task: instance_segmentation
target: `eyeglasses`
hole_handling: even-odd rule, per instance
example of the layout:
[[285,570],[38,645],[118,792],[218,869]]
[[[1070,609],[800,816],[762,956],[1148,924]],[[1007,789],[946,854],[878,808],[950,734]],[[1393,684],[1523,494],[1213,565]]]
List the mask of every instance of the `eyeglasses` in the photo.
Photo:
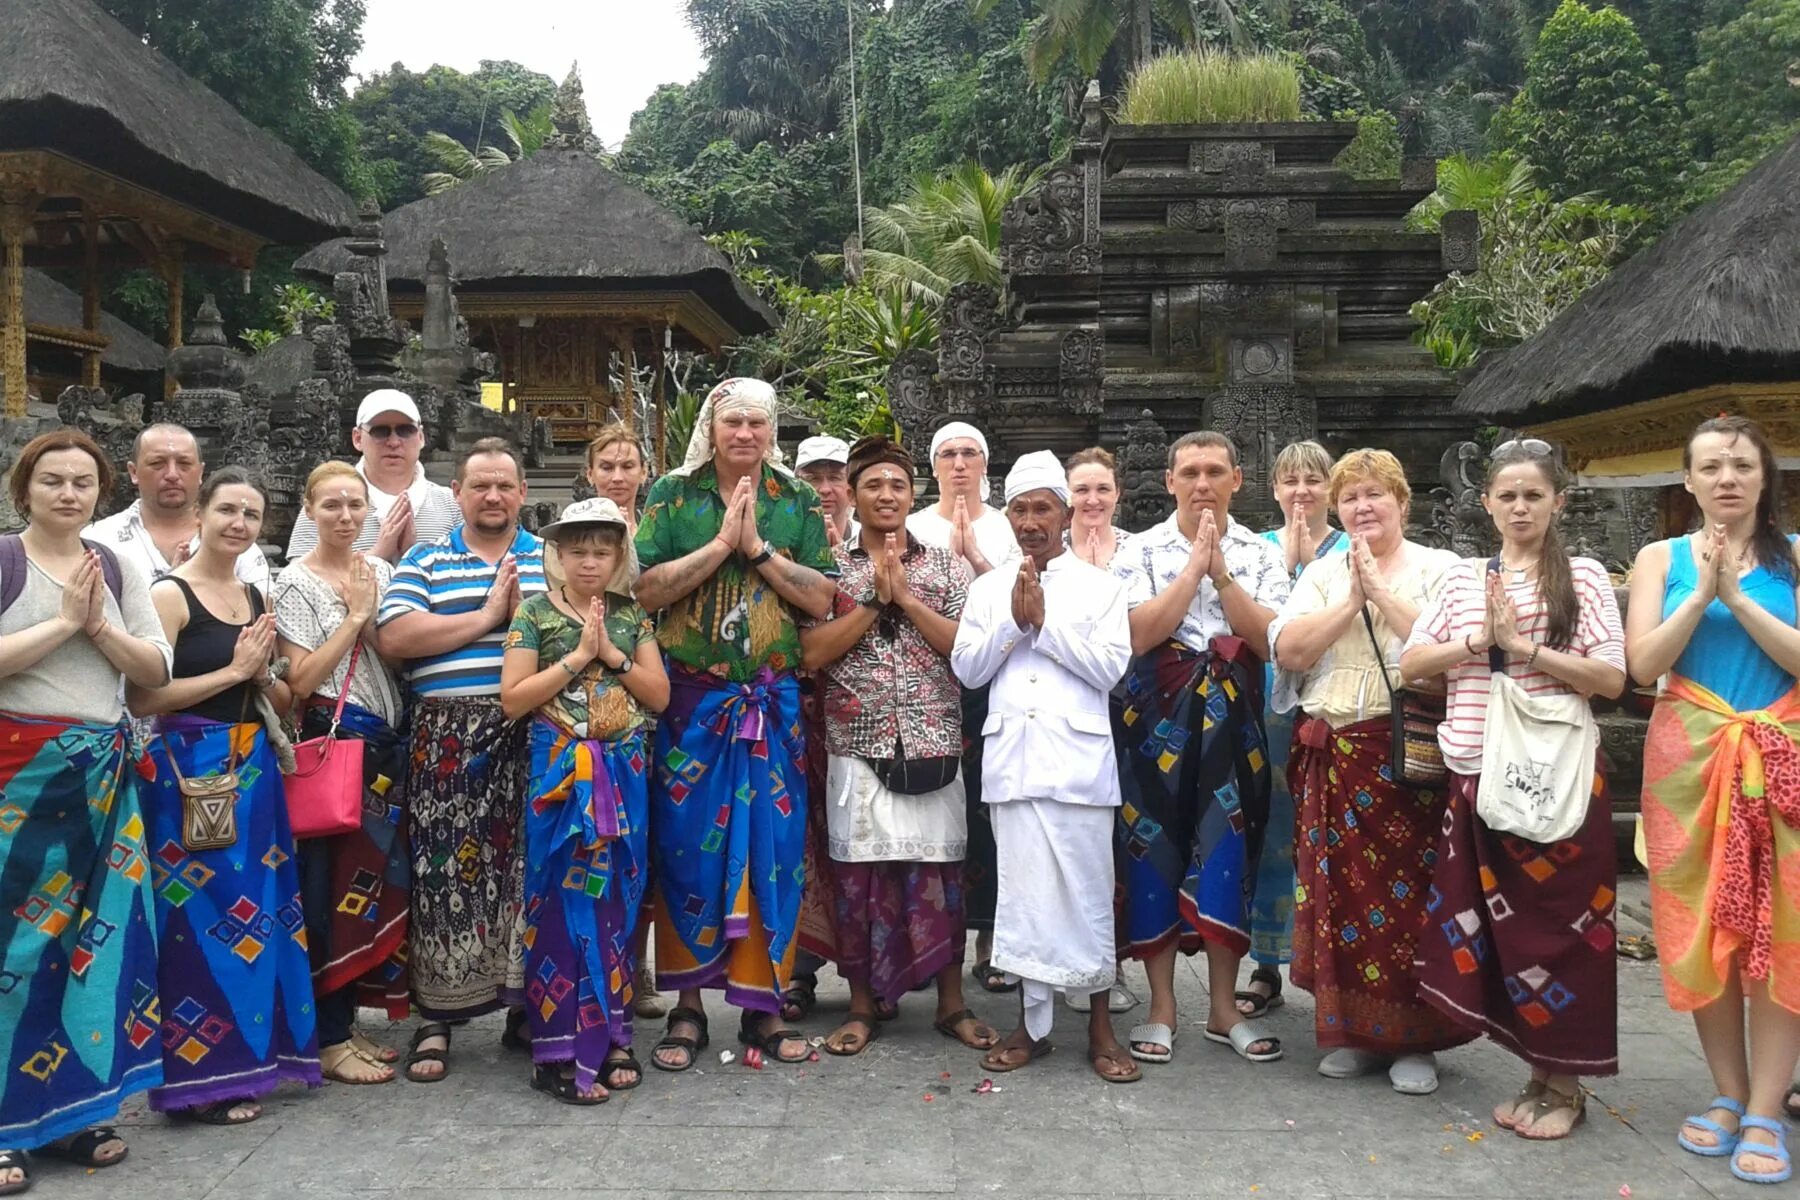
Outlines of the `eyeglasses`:
[[398,425],[380,424],[364,427],[367,434],[379,441],[384,441],[394,438],[409,440],[419,433],[421,427],[412,423],[403,423]]
[[1491,453],[1492,457],[1498,457],[1518,450],[1536,456],[1553,456],[1554,448],[1549,442],[1535,438],[1525,438],[1523,439],[1511,439],[1494,447]]
[[937,461],[949,462],[959,459],[972,460],[982,457],[981,452],[974,448],[947,448],[939,451],[936,456]]

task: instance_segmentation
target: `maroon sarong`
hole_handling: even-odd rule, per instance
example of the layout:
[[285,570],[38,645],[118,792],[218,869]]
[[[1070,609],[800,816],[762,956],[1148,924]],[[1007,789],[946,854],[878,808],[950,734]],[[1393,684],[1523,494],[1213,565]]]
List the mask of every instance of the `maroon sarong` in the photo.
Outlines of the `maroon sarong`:
[[1451,775],[1448,806],[1417,964],[1421,997],[1471,1033],[1487,1035],[1537,1069],[1559,1074],[1602,1076],[1618,1073],[1614,908],[1617,874],[1610,808],[1601,774],[1597,770],[1587,819],[1573,838],[1546,845],[1492,832],[1474,812],[1479,776]]
[[878,999],[897,1003],[908,991],[935,978],[946,967],[964,961],[966,938],[961,863],[884,862],[856,863],[834,863],[836,953],[832,957],[841,976],[851,984],[867,983]]
[[1322,1048],[1350,1047],[1390,1055],[1432,1052],[1465,1043],[1475,1037],[1420,999],[1413,961],[1435,863],[1443,806],[1442,794],[1395,782],[1391,761],[1390,723],[1386,716],[1332,730],[1321,719],[1303,719],[1290,765],[1289,786],[1298,803],[1296,845],[1297,893],[1292,980],[1316,998],[1316,1040]]
[[838,957],[835,923],[835,865],[830,857],[825,796],[828,760],[826,729],[822,705],[823,680],[814,675],[802,680],[802,713],[805,724],[807,750],[806,769],[809,796],[817,798],[808,808],[804,861],[805,885],[796,937],[802,951],[832,962]]

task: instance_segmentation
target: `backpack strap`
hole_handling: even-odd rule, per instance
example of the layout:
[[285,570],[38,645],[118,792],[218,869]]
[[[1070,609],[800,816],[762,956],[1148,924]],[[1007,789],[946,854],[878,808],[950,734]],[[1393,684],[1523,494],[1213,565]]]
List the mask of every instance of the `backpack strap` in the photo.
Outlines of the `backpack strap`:
[[106,545],[84,538],[82,540],[85,547],[94,551],[99,557],[103,578],[107,588],[122,611],[122,569],[115,551]]
[[[21,536],[15,533],[0,535],[0,613],[7,611],[23,592],[29,567],[26,553]],[[105,584],[122,611],[122,569],[116,553],[108,546],[82,538],[84,546],[96,552],[99,558]]]

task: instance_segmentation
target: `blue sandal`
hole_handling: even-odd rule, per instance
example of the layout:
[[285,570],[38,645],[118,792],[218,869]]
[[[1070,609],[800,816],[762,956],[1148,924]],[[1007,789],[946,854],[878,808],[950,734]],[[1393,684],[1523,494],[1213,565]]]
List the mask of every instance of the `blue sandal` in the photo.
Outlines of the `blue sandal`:
[[[1731,1173],[1739,1180],[1756,1184],[1777,1184],[1792,1179],[1793,1171],[1790,1153],[1786,1145],[1785,1125],[1779,1120],[1751,1115],[1742,1118],[1741,1127],[1747,1129],[1759,1129],[1773,1134],[1777,1140],[1774,1146],[1739,1139],[1730,1165]],[[1754,1154],[1778,1160],[1783,1165],[1774,1173],[1760,1173],[1748,1171],[1739,1166],[1738,1158],[1745,1154]]]
[[[1678,1135],[1678,1143],[1682,1149],[1697,1155],[1707,1157],[1724,1157],[1730,1155],[1737,1148],[1739,1132],[1728,1130],[1704,1114],[1687,1117],[1683,1126],[1691,1125],[1701,1130],[1715,1134],[1719,1140],[1716,1144],[1709,1146],[1691,1141],[1684,1131]],[[1709,1104],[1707,1112],[1715,1109],[1727,1111],[1742,1122],[1745,1116],[1745,1105],[1726,1096],[1718,1096]]]

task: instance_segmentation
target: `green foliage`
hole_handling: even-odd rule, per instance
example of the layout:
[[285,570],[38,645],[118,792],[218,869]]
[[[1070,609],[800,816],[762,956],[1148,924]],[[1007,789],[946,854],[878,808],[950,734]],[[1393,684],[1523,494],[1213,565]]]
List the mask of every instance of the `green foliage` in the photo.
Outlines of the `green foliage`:
[[436,195],[455,187],[486,171],[502,168],[534,154],[555,132],[550,103],[543,103],[522,118],[509,110],[502,112],[496,126],[501,144],[481,144],[473,151],[449,135],[438,131],[426,133],[423,144],[441,168],[424,176],[421,182],[426,195]]
[[1368,114],[1342,113],[1334,114],[1337,119],[1355,119],[1359,128],[1355,137],[1337,158],[1334,164],[1357,180],[1393,180],[1399,178],[1403,155],[1397,120],[1390,112],[1379,111]]
[[335,302],[305,285],[294,283],[281,285],[274,289],[273,305],[280,318],[280,328],[244,329],[238,336],[254,351],[259,353],[284,337],[304,332],[310,322],[330,322],[336,315]]
[[1500,209],[1528,202],[1536,189],[1534,168],[1528,163],[1506,157],[1474,159],[1462,153],[1441,160],[1437,166],[1437,188],[1408,215],[1408,229],[1418,232],[1438,232],[1444,213],[1455,210],[1473,210],[1484,217]]
[[[1125,70],[1141,69],[1153,56],[1158,28],[1169,31],[1177,45],[1191,47],[1206,44],[1217,34],[1233,47],[1246,48],[1251,44],[1239,16],[1241,0],[1035,0],[1038,13],[1030,25],[1025,57],[1034,77],[1043,82],[1053,76],[1059,64],[1069,60],[1083,77],[1093,77],[1115,48],[1120,51]],[[973,0],[972,9],[978,17],[987,18],[996,6],[996,0]]]
[[1698,64],[1686,79],[1687,130],[1698,160],[1688,178],[1686,204],[1698,204],[1725,189],[1765,155],[1800,132],[1800,0],[1750,0],[1733,20],[1698,34]]
[[838,130],[847,101],[848,83],[849,9],[855,9],[858,25],[871,23],[885,7],[877,0],[687,0],[688,19],[708,59],[708,68],[691,87],[703,95],[712,137],[727,136],[746,147],[766,140],[784,148]]
[[1545,185],[1556,195],[1595,193],[1619,203],[1652,206],[1668,194],[1683,161],[1677,110],[1629,18],[1611,7],[1591,11],[1579,0],[1565,0],[1544,25],[1528,64],[1525,88],[1495,116],[1488,135],[1495,148],[1535,163]]
[[448,150],[429,135],[442,134],[473,154],[481,146],[505,145],[507,136],[501,125],[507,112],[545,115],[556,86],[551,78],[510,62],[484,60],[472,75],[439,65],[415,73],[398,64],[365,80],[348,102],[348,110],[360,123],[362,150],[376,178],[378,199],[390,210],[426,195],[425,176],[444,169],[442,154]]
[[1133,73],[1119,102],[1117,117],[1122,124],[1191,124],[1229,122],[1291,121],[1301,119],[1300,74],[1293,61],[1285,55],[1262,53],[1242,55],[1203,50],[1162,54]]

